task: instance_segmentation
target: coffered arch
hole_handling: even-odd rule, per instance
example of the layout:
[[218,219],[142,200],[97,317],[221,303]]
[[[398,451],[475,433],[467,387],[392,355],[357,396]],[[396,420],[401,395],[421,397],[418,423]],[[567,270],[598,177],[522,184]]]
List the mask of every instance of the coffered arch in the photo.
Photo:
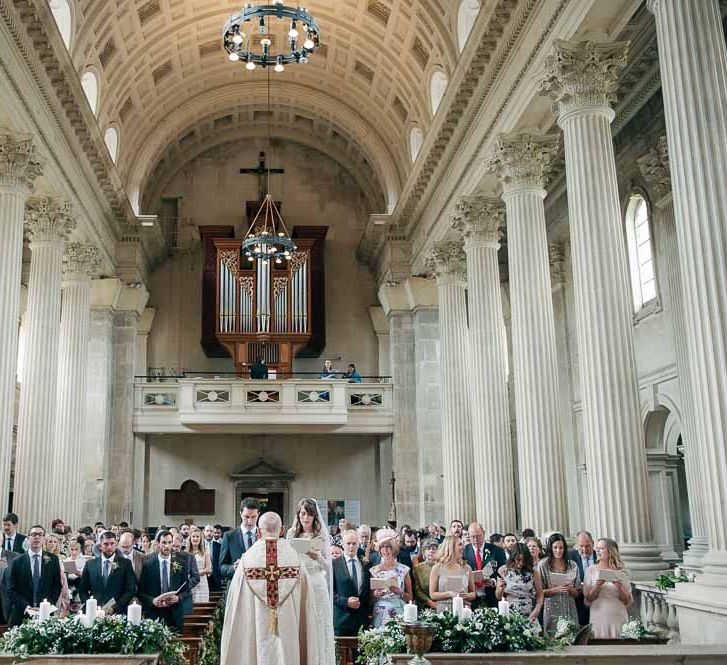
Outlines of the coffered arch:
[[[225,18],[240,6],[227,0],[120,0],[110,3],[76,0],[79,30],[71,54],[78,69],[95,65],[101,73],[102,96],[99,113],[100,125],[117,122],[124,132],[124,144],[118,162],[128,193],[144,185],[144,179],[154,166],[151,144],[157,152],[192,120],[186,107],[194,105],[198,117],[207,99],[207,114],[220,110],[212,105],[229,88],[242,99],[257,95],[256,89],[265,79],[264,71],[248,72],[238,63],[229,63],[220,46],[220,31]],[[448,71],[453,71],[458,55],[456,28],[457,3],[446,0],[309,0],[307,6],[321,24],[322,48],[304,65],[287,67],[285,72],[274,77],[274,92],[283,86],[292,103],[309,115],[321,107],[329,109],[324,118],[332,117],[355,138],[384,177],[389,209],[411,167],[407,130],[412,122],[421,122],[430,115],[428,82],[425,75],[432,62],[440,63]]]

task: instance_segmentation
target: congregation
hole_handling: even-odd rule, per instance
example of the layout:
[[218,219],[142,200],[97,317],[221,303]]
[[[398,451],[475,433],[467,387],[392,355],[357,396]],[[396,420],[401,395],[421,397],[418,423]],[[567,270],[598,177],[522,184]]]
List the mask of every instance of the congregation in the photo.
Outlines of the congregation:
[[[595,541],[589,532],[579,531],[572,548],[561,533],[543,534],[543,541],[530,529],[515,533],[485,535],[483,525],[453,520],[448,527],[434,523],[425,528],[355,525],[342,518],[331,536],[314,499],[299,501],[292,528],[287,531],[287,539],[315,538],[316,547],[301,555],[301,561],[314,585],[324,643],[333,643],[333,636],[356,636],[362,628],[381,626],[394,617],[403,616],[406,603],[416,603],[420,610],[456,611],[455,607],[498,608],[528,616],[536,630],[554,634],[560,617],[590,627],[596,638],[618,638],[633,600],[630,583],[616,541],[603,537]],[[208,603],[210,592],[225,589],[247,552],[262,536],[257,524],[261,512],[258,500],[246,497],[240,504],[240,526],[182,524],[142,532],[126,523],[88,526],[75,530],[60,519],[53,520],[48,532],[43,525],[32,525],[25,535],[18,530],[19,517],[12,513],[5,515],[0,568],[0,620],[13,626],[34,615],[42,599],[52,602],[59,616],[76,613],[92,595],[106,614],[123,614],[134,598],[140,602],[146,617],[160,619],[177,631],[195,603]]]

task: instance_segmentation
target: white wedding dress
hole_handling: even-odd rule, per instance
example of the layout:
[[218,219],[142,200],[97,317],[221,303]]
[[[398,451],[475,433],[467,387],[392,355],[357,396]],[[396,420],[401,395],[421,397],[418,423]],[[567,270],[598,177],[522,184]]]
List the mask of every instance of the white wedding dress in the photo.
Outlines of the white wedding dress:
[[[307,555],[301,555],[302,562],[308,574],[310,589],[315,598],[316,618],[316,623],[320,648],[320,660],[315,663],[308,663],[308,665],[336,665],[335,642],[333,626],[333,603],[330,593],[326,571],[330,569],[325,560],[313,560]],[[293,530],[289,529],[287,533],[287,540],[294,539]],[[300,538],[312,538],[313,534],[302,533]],[[319,537],[323,537],[322,533]]]

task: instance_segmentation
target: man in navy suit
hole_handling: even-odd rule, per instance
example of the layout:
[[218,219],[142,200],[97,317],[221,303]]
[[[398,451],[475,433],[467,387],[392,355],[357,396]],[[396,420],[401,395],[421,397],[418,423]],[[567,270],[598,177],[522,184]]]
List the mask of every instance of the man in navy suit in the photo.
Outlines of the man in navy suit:
[[26,536],[17,531],[17,527],[19,519],[15,513],[7,513],[3,519],[3,524],[4,536],[2,549],[12,551],[18,553],[24,553],[26,548]]
[[142,570],[138,594],[147,617],[153,619],[161,619],[174,630],[181,631],[184,620],[184,608],[191,593],[189,589],[189,559],[174,552],[172,547],[173,537],[169,531],[164,530],[157,533],[158,552],[147,557]]
[[[576,563],[578,568],[580,581],[583,583],[587,568],[597,563],[597,558],[594,551],[594,542],[591,534],[587,531],[579,531],[576,535],[576,546],[574,550],[569,551],[568,558]],[[579,594],[575,601],[580,625],[587,625],[590,621],[590,608],[585,605],[583,594]]]
[[251,548],[257,539],[257,522],[260,511],[259,501],[253,498],[244,498],[241,502],[240,507],[241,527],[231,530],[224,535],[221,546],[220,557],[220,568],[223,579],[231,580],[234,575],[238,562],[247,549]]
[[493,572],[489,578],[475,583],[477,597],[473,604],[473,608],[492,607],[497,607],[497,600],[495,594],[497,573],[498,569],[506,563],[505,553],[501,548],[486,542],[483,528],[481,524],[474,522],[469,525],[468,531],[471,543],[465,547],[463,556],[473,570],[483,570],[490,563]]
[[343,531],[342,537],[343,555],[333,560],[334,628],[335,636],[358,636],[359,629],[366,624],[368,617],[368,603],[370,587],[370,577],[368,567],[363,565],[358,555],[359,540],[356,530]]
[[11,612],[11,604],[9,596],[7,592],[7,582],[9,575],[9,570],[13,560],[22,555],[8,550],[0,550],[0,584],[0,623],[6,624],[9,620]]
[[206,524],[203,531],[204,534],[205,544],[210,555],[212,571],[208,578],[209,591],[219,591],[221,587],[220,555],[221,551],[221,543],[214,540],[214,526],[210,524]]
[[30,530],[28,537],[29,549],[27,553],[17,557],[13,560],[9,572],[7,590],[11,605],[10,626],[19,626],[27,615],[30,608],[38,608],[41,602],[46,599],[52,603],[56,602],[61,592],[61,570],[58,556],[43,551],[45,540],[45,528],[39,525],[34,525]]
[[92,558],[84,567],[79,588],[79,596],[83,604],[91,595],[97,600],[100,608],[105,608],[107,614],[125,615],[128,605],[136,592],[136,577],[132,561],[121,555],[117,550],[117,536],[112,532],[108,531],[101,535],[99,545],[101,552],[101,558]]

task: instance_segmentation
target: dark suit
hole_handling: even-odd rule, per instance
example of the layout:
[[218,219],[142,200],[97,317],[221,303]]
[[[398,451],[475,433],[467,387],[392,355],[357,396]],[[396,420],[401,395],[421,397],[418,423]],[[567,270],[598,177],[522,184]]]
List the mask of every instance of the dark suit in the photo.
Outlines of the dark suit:
[[126,613],[127,607],[136,592],[136,578],[132,562],[116,553],[107,579],[104,584],[102,572],[103,568],[103,559],[94,558],[85,565],[81,578],[79,589],[79,596],[83,604],[91,595],[97,600],[100,608],[113,599],[115,603],[113,610],[115,614],[122,615]]
[[147,618],[160,619],[173,628],[181,630],[184,621],[185,607],[191,600],[191,593],[189,589],[190,567],[189,559],[176,552],[172,554],[169,575],[169,591],[175,591],[186,583],[183,589],[179,593],[179,603],[165,608],[158,608],[153,605],[153,599],[161,594],[161,571],[158,555],[149,555],[143,566],[139,587],[138,595]]
[[11,604],[11,614],[9,625],[16,626],[21,624],[25,616],[25,611],[28,606],[36,607],[45,599],[52,603],[56,603],[62,589],[60,564],[57,556],[43,551],[40,565],[41,573],[40,588],[36,598],[34,598],[30,554],[20,555],[13,560],[9,573],[7,590]]
[[211,592],[216,591],[220,591],[222,587],[222,578],[220,566],[221,542],[212,541],[206,542],[210,555],[212,570],[211,574],[208,577],[208,585]]
[[[231,580],[234,575],[234,562],[241,558],[247,548],[243,540],[243,533],[239,527],[225,533],[222,540],[220,554],[220,568],[223,579]],[[253,529],[253,534],[255,533],[255,529]]]
[[[25,552],[24,543],[26,539],[26,535],[16,532],[14,538],[12,551],[21,554]],[[4,550],[7,537],[7,535],[3,533],[3,544],[2,546]]]
[[[590,608],[585,603],[584,594],[582,593],[575,599],[577,612],[580,625],[588,625],[590,622]],[[584,581],[585,572],[580,554],[577,550],[569,550],[568,555],[568,559],[572,560],[577,566],[581,583]],[[592,556],[592,565],[597,564],[597,559],[594,552]]]
[[[340,556],[333,561],[334,627],[335,636],[347,636],[352,637],[357,635],[361,627],[366,625],[368,617],[368,606],[370,587],[370,577],[368,567],[361,564],[360,578],[361,589],[360,594],[351,579],[350,569],[345,556]],[[352,609],[348,607],[348,597],[358,597],[361,603],[359,609]]]
[[[482,558],[481,567],[477,567],[474,547],[470,543],[465,547],[463,557],[473,570],[485,568],[490,561],[494,570],[490,578],[496,579],[498,569],[506,563],[506,555],[503,549],[495,545],[486,542],[483,547],[484,558]],[[473,608],[484,607],[497,607],[497,601],[495,593],[496,586],[484,587],[484,597],[478,593],[478,596],[473,604]]]
[[12,563],[20,554],[7,550],[1,550],[0,553],[6,564],[0,569],[0,623],[8,623],[11,612],[11,605],[10,598],[7,591],[7,582],[9,578],[9,568]]

